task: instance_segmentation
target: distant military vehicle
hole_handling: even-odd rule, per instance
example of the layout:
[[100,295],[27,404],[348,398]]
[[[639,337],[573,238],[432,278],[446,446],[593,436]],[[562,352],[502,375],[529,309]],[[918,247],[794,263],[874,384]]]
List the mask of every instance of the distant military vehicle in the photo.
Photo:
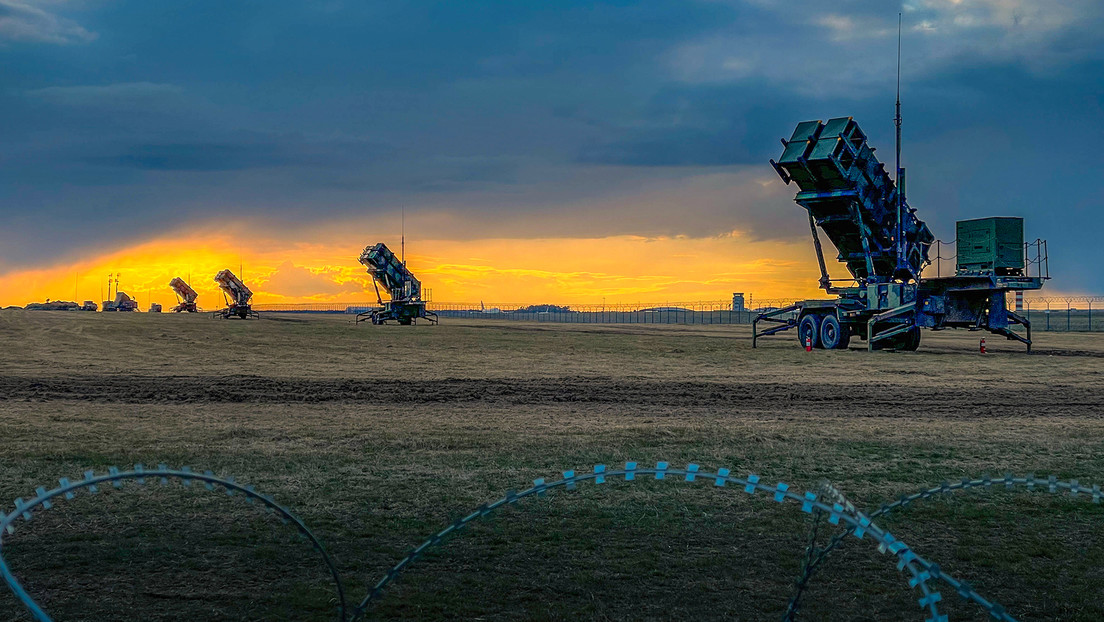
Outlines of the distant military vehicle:
[[[418,319],[425,319],[435,325],[438,321],[437,314],[426,310],[426,301],[422,300],[421,283],[406,266],[404,262],[381,242],[364,249],[358,261],[367,267],[372,276],[379,306],[356,315],[356,322],[369,320],[374,324],[381,325],[392,319],[402,325],[415,324]],[[380,291],[381,284],[391,297],[388,301],[383,301]]]
[[260,317],[257,313],[252,310],[250,302],[253,294],[243,281],[233,274],[230,270],[226,269],[219,272],[214,279],[223,292],[225,301],[227,305],[224,309],[215,312],[214,317],[225,319],[237,318],[244,319]]
[[178,299],[178,304],[170,310],[175,313],[186,312],[196,313],[199,310],[196,302],[198,295],[196,291],[187,283],[179,277],[174,277],[169,283],[170,288],[172,288]]
[[103,308],[103,312],[131,312],[136,311],[138,307],[138,303],[129,296],[125,292],[117,291],[114,300],[108,301],[104,301]]

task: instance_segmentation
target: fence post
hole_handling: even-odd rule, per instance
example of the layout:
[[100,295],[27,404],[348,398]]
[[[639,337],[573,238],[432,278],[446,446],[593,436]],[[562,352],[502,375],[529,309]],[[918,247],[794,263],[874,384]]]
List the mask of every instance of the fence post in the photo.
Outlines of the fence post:
[[1092,332],[1092,298],[1087,298],[1088,312],[1088,331]]
[[1067,306],[1067,332],[1071,332],[1071,302],[1068,298],[1066,302]]
[[1046,319],[1046,329],[1044,330],[1051,331],[1050,322],[1051,304],[1049,300],[1045,302],[1047,306],[1045,313]]

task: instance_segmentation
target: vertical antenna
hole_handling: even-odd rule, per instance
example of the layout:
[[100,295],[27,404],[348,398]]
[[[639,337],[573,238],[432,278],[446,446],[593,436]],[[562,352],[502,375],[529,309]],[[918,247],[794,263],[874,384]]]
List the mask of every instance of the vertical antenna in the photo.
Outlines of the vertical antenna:
[[401,217],[401,261],[404,267],[406,265],[405,258],[405,206],[402,206]]
[[897,264],[900,265],[903,254],[903,235],[902,216],[904,199],[901,170],[901,131],[902,123],[900,93],[901,53],[902,13],[899,13],[899,27],[897,65],[897,77],[895,114],[896,138],[896,153],[895,174],[897,189],[897,225],[896,240]]

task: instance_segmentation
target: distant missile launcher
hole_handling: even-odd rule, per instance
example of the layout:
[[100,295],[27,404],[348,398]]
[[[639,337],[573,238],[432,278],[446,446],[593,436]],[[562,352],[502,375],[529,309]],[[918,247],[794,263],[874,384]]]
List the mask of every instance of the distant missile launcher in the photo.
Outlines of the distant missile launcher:
[[242,319],[255,318],[260,316],[252,310],[250,303],[253,293],[244,283],[228,269],[219,272],[214,279],[222,291],[227,305],[224,309],[216,312],[213,317],[227,319],[236,317]]
[[[435,325],[438,321],[437,314],[426,310],[426,301],[422,300],[420,282],[399,258],[382,242],[365,248],[358,261],[366,267],[372,276],[379,306],[357,315],[356,322],[369,320],[374,324],[384,324],[391,319],[403,325],[415,324],[418,319],[426,319]],[[380,290],[380,285],[389,295],[390,299],[384,302]]]
[[170,310],[175,313],[188,312],[194,313],[198,311],[198,307],[196,302],[198,295],[196,291],[180,277],[174,277],[169,283],[169,285],[176,295],[179,303]]

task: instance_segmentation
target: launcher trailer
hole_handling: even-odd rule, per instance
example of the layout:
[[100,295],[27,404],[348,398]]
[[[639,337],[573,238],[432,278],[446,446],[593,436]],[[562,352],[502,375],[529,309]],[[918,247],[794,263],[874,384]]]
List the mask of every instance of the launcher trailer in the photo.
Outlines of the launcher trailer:
[[198,295],[194,289],[180,277],[174,277],[169,283],[169,287],[173,290],[178,300],[178,304],[172,307],[171,311],[175,313],[187,312],[194,313],[198,311],[198,307],[196,302]]
[[[364,249],[358,261],[366,267],[372,276],[379,306],[358,314],[355,319],[356,323],[369,320],[374,324],[381,325],[392,319],[402,325],[416,324],[418,319],[426,319],[432,324],[438,324],[438,315],[426,309],[426,301],[422,300],[421,283],[406,266],[383,242]],[[380,286],[389,293],[390,299],[384,302],[380,290]]]
[[[1030,321],[1006,306],[1008,292],[1039,289],[1049,277],[1045,240],[1024,244],[1022,218],[991,218],[958,222],[956,274],[923,279],[934,237],[905,199],[904,168],[898,169],[896,184],[867,143],[866,136],[851,117],[799,123],[790,139],[781,141],[785,149],[778,162],[770,161],[782,181],[798,185],[795,202],[808,211],[808,219],[820,272],[820,286],[835,299],[809,299],[758,315],[753,324],[753,348],[759,338],[796,328],[800,345],[826,349],[846,349],[852,336],[866,340],[867,349],[916,350],[920,343],[920,328],[985,330],[1031,346]],[[821,231],[834,244],[852,279],[830,279],[820,239]],[[1023,325],[1026,336],[1010,329],[1014,324]],[[759,331],[762,322],[770,327]]]
[[258,314],[251,309],[250,301],[253,294],[249,288],[228,269],[219,272],[214,279],[222,291],[227,305],[226,307],[214,313],[213,317],[224,319],[238,318],[242,319],[259,318]]

